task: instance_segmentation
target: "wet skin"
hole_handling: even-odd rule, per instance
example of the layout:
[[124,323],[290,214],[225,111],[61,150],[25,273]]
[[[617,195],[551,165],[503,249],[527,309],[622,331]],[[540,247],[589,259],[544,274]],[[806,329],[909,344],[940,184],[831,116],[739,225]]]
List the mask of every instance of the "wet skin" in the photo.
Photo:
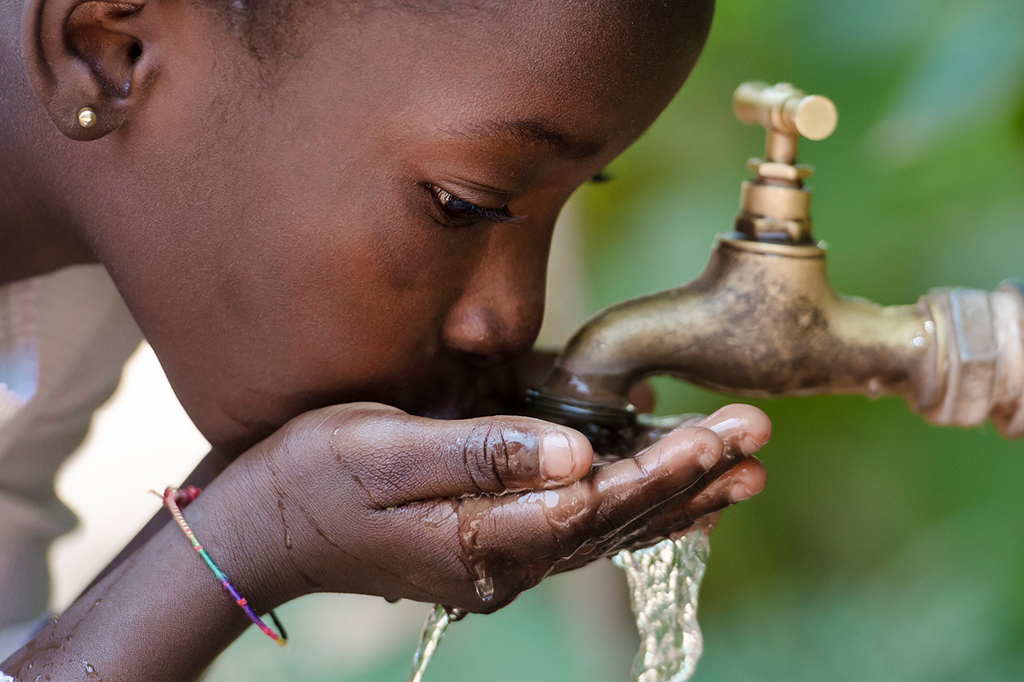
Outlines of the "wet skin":
[[[471,386],[483,365],[508,361],[529,351],[540,323],[548,245],[556,216],[571,192],[638,137],[677,91],[700,50],[709,17],[692,3],[509,2],[454,11],[386,10],[348,16],[338,7],[312,9],[287,57],[259,66],[215,14],[184,1],[142,2],[133,11],[99,2],[77,10],[74,0],[27,0],[23,31],[28,81],[7,68],[4,88],[18,105],[2,141],[21,171],[0,184],[10,220],[0,228],[0,273],[5,282],[95,257],[108,268],[192,418],[215,447],[236,459],[184,514],[249,601],[263,611],[310,591],[343,591],[435,601],[475,611],[492,611],[551,572],[571,569],[624,547],[651,543],[762,489],[765,473],[752,455],[770,436],[768,420],[757,409],[734,405],[702,425],[680,429],[638,456],[590,474],[592,451],[579,432],[518,416],[442,421],[415,415],[452,417],[472,408]],[[166,527],[2,668],[22,676],[44,665],[53,679],[76,678],[88,659],[104,679],[181,679],[196,675],[247,625],[173,527]],[[97,125],[81,130],[73,117],[84,103],[98,110]],[[494,600],[482,602],[473,585],[482,574],[494,579]],[[0,27],[9,39],[21,8],[9,0]]]

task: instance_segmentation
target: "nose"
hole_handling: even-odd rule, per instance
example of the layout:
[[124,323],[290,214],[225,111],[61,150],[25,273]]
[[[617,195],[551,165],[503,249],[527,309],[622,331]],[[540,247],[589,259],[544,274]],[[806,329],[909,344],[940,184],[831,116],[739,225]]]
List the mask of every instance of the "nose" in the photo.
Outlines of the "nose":
[[507,360],[524,355],[531,349],[540,327],[543,315],[547,256],[550,244],[550,231],[545,229],[543,239],[531,238],[525,225],[496,225],[488,244],[461,293],[445,320],[443,331],[443,343],[450,349],[494,360]]

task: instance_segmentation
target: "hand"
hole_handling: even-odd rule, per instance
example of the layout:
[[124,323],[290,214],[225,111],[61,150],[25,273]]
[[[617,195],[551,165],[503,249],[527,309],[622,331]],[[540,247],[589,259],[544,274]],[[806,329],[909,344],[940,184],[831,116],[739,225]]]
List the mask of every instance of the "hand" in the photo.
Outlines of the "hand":
[[524,417],[496,417],[447,422],[416,417],[383,405],[360,403],[323,409],[304,415],[241,457],[235,465],[248,469],[264,540],[248,561],[262,573],[261,605],[268,608],[310,591],[352,592],[441,603],[479,613],[496,610],[552,572],[569,570],[626,547],[645,544],[688,527],[697,519],[759,492],[764,483],[764,469],[750,455],[767,442],[771,426],[762,412],[750,406],[732,405],[694,425],[678,429],[636,456],[591,472],[592,450],[584,437],[571,429]]

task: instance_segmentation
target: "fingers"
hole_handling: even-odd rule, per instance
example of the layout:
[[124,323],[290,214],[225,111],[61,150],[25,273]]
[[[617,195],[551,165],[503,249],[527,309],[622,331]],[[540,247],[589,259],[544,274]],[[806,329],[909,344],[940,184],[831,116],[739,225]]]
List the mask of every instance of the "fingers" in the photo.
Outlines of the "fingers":
[[[649,544],[687,529],[694,523],[727,507],[749,498],[761,491],[766,483],[766,472],[760,461],[750,455],[760,450],[771,436],[771,422],[764,412],[750,405],[736,404],[726,406],[694,424],[714,431],[723,439],[727,454],[704,478],[695,495],[650,522],[636,533],[635,546]],[[716,516],[712,525],[718,521]]]
[[742,404],[732,404],[724,407],[694,424],[712,430],[721,437],[727,449],[734,454],[750,455],[761,449],[771,436],[771,422],[765,413],[754,406]]
[[702,489],[705,485],[726,473],[744,456],[753,454],[760,450],[771,436],[771,422],[762,410],[749,405],[733,404],[724,407],[712,414],[694,423],[693,426],[706,428],[715,432],[723,441],[726,455],[712,470],[708,472],[694,492]]
[[394,408],[363,403],[355,412],[339,413],[327,425],[331,450],[353,463],[358,462],[359,480],[377,506],[383,508],[416,501],[562,486],[580,479],[589,472],[594,454],[589,441],[576,430],[531,418],[507,416],[448,421],[414,417]]
[[477,557],[476,564],[489,566],[489,571],[499,575],[517,566],[546,558],[562,558],[570,555],[587,542],[604,542],[619,529],[646,514],[653,513],[699,482],[704,474],[717,464],[724,451],[722,440],[709,429],[689,427],[675,431],[634,458],[621,460],[570,486],[497,498],[474,498],[457,501],[457,508],[464,554]]
[[615,548],[630,546],[639,540],[663,537],[760,490],[766,481],[762,464],[748,455],[761,447],[770,435],[771,425],[764,413],[754,407],[737,405],[724,408],[695,425],[678,429],[635,457],[617,461],[576,484],[553,490],[505,497],[462,500],[457,503],[462,539],[469,538],[471,546],[462,549],[477,558],[476,565],[488,563],[496,574],[541,559],[561,559],[577,553],[568,564],[582,564]]
[[716,525],[721,510],[750,498],[762,491],[766,482],[766,472],[760,461],[755,457],[745,456],[732,469],[714,481],[694,497],[674,507],[649,523],[643,533],[637,537],[638,544],[645,544],[681,533],[700,520],[706,520],[709,527]]

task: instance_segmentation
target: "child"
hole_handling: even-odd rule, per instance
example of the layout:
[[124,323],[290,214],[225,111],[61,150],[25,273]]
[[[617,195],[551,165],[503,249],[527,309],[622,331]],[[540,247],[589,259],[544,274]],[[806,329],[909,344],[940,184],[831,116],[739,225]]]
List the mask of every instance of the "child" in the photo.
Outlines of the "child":
[[[32,279],[75,263],[101,262],[159,358],[177,395],[226,468],[184,512],[189,524],[253,608],[260,614],[304,593],[332,590],[438,602],[477,612],[494,611],[551,573],[568,570],[628,546],[649,544],[760,490],[765,472],[750,456],[699,492],[694,484],[726,450],[751,455],[767,440],[771,426],[754,407],[730,406],[698,425],[678,430],[638,456],[589,475],[592,452],[585,438],[571,429],[515,416],[451,419],[473,413],[478,376],[528,353],[540,324],[548,246],[557,214],[572,192],[636,139],[677,92],[700,52],[710,24],[711,2],[637,0],[509,2],[350,0],[316,3],[282,0],[11,1],[1,11],[4,168],[0,280],[12,292],[9,319],[45,315],[37,290],[54,290],[53,279]],[[17,679],[185,679],[197,676],[248,624],[172,523],[168,525],[0,666]],[[10,323],[4,352],[21,369],[31,362],[33,325]],[[40,394],[19,384],[8,396],[0,430],[14,427]],[[98,314],[97,331],[117,339],[89,353],[132,345]],[[5,556],[39,553],[23,544],[0,549]],[[63,281],[67,298],[82,299],[80,283]],[[97,389],[78,402],[91,409],[106,391]],[[474,589],[481,578],[494,583],[490,599]],[[39,388],[49,369],[39,353]],[[113,294],[94,284],[104,302]]]

